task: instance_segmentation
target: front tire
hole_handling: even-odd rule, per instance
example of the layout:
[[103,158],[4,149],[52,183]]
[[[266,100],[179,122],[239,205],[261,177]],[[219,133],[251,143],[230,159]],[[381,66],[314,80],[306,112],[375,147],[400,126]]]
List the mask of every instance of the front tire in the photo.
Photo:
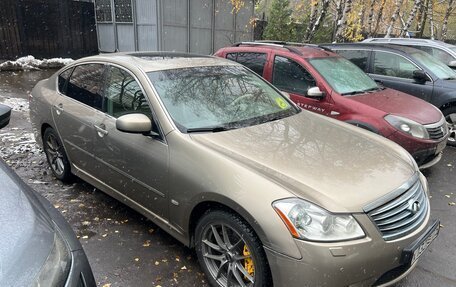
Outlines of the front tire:
[[56,133],[52,128],[47,128],[44,133],[43,138],[43,146],[46,157],[49,165],[55,177],[63,182],[67,182],[71,180],[72,177],[70,164],[62,143],[60,139]]
[[447,108],[442,111],[444,115],[447,122],[449,133],[449,135],[447,145],[451,146],[456,147],[456,106],[452,106]]
[[230,212],[219,210],[207,212],[201,219],[198,224],[195,231],[196,245],[196,251],[200,264],[208,279],[211,285],[215,287],[233,287],[242,286],[255,287],[272,286],[272,282],[268,262],[261,243],[250,226],[239,216]]

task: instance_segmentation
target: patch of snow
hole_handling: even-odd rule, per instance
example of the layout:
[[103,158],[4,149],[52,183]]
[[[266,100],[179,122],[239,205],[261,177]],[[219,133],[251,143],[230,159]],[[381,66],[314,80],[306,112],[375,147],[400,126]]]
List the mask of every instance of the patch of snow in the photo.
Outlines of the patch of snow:
[[20,98],[7,98],[3,100],[2,104],[6,105],[10,107],[15,111],[22,112],[28,112],[29,110],[29,104],[28,100]]
[[0,149],[0,157],[6,158],[12,155],[25,154],[23,153],[39,154],[42,152],[41,147],[37,146],[35,138],[33,133],[24,133],[20,134],[8,133],[0,134],[1,142],[4,143]]
[[21,57],[14,61],[7,61],[0,64],[0,71],[6,71],[29,70],[35,70],[46,69],[59,68],[64,66],[74,61],[73,59],[69,58],[58,58],[44,59],[40,60],[30,55],[29,56]]

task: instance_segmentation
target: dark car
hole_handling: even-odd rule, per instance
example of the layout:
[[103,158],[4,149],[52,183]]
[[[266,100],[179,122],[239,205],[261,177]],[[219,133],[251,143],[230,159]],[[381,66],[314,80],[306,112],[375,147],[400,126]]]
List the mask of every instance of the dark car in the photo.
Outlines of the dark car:
[[367,73],[376,81],[387,87],[395,89],[412,95],[418,97],[431,103],[440,109],[447,120],[449,131],[448,145],[456,146],[456,72],[440,61],[426,53],[417,49],[405,46],[382,44],[352,43],[354,44],[326,44],[323,46],[329,48],[350,60]]
[[379,87],[370,77],[349,61],[333,52],[314,45],[301,45],[277,42],[245,42],[221,49],[214,54],[240,63],[248,67],[283,91],[289,93],[291,99],[304,109],[308,110],[349,123],[381,135],[399,144],[411,153],[421,168],[429,167],[437,163],[441,157],[441,151],[445,148],[447,139],[447,129],[444,118],[441,112],[429,103],[398,91]]
[[[0,286],[7,286],[11,287],[18,286],[63,286],[74,287],[97,286],[86,256],[72,229],[59,212],[44,198],[27,185],[0,158],[0,180],[2,187],[0,205]],[[0,104],[0,129],[8,124],[11,111],[9,107]]]
[[433,56],[449,66],[449,67],[456,70],[456,46],[451,44],[446,43],[442,41],[436,40],[427,39],[411,38],[370,38],[364,40],[363,43],[383,43],[414,47],[415,48],[423,51]]

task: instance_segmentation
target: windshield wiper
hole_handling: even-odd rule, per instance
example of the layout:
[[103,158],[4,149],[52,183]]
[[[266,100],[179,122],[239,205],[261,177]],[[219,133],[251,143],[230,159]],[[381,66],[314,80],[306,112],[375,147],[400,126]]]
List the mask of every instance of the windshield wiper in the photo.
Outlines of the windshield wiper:
[[207,127],[193,128],[189,128],[185,131],[188,133],[199,132],[217,132],[226,131],[232,129],[234,129],[234,127],[224,126],[211,126],[213,127]]
[[361,91],[353,91],[349,92],[341,93],[341,95],[349,95],[362,94],[367,92],[363,90],[359,90]]

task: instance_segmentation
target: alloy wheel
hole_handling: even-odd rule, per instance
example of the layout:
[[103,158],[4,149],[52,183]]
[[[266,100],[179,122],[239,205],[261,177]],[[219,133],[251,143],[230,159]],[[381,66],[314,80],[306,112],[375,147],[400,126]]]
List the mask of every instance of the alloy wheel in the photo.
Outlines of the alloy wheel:
[[453,146],[456,145],[456,113],[451,113],[447,115],[446,115],[445,119],[446,119],[448,127],[449,135],[448,140],[448,144]]
[[62,152],[62,147],[57,139],[54,134],[49,134],[46,141],[46,154],[47,156],[52,169],[57,175],[62,175],[65,171],[64,160],[64,156]]
[[247,245],[240,234],[229,226],[224,224],[209,224],[203,232],[202,241],[202,253],[205,264],[210,273],[219,285],[224,287],[245,286],[253,286],[255,281],[255,273],[254,268],[255,264]]

